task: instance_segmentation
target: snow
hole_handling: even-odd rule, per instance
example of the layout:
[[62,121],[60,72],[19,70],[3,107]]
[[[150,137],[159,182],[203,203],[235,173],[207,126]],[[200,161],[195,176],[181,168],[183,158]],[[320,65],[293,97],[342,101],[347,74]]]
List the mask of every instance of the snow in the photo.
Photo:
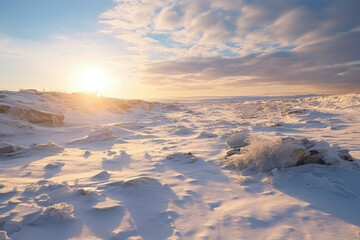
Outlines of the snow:
[[63,220],[70,219],[74,218],[73,211],[74,213],[74,207],[70,204],[68,204],[64,202],[59,202],[61,203],[54,204],[50,206],[47,207],[43,212],[39,218],[35,220],[36,222],[43,221],[47,221],[50,219],[59,220]]
[[224,161],[225,166],[233,166],[239,168],[257,170],[264,172],[283,168],[292,167],[304,164],[313,163],[331,165],[339,165],[343,166],[347,164],[349,165],[348,161],[354,161],[346,149],[342,149],[335,145],[331,147],[326,141],[310,141],[306,138],[300,140],[288,137],[284,138],[276,137],[270,140],[263,139],[257,136],[252,136],[247,140],[247,135],[241,136],[242,134],[237,133],[228,138],[226,142],[228,147],[232,149],[227,152],[227,156]]
[[108,210],[121,206],[121,203],[115,200],[109,199],[109,198],[104,201],[100,202],[98,202],[94,207],[93,205],[93,209],[101,211],[106,210]]
[[[14,92],[0,91],[0,239],[229,239],[357,239],[360,235],[360,163],[360,94],[307,96],[198,99],[190,99],[153,103],[136,100],[123,100],[104,98],[83,94],[45,93],[30,91]],[[29,115],[20,115],[18,108],[22,111]],[[59,120],[54,122],[52,116]]]

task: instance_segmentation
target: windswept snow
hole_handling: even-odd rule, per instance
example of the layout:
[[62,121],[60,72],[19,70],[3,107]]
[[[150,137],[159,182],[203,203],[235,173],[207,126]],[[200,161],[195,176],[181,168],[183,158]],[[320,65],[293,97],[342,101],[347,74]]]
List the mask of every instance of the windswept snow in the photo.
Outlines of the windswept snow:
[[190,100],[173,102],[153,103],[136,100],[120,100],[81,94],[43,93],[32,91],[13,92],[1,91],[0,99],[0,239],[196,239],[357,239],[360,235],[360,163],[360,94],[355,94],[269,98],[234,98]]

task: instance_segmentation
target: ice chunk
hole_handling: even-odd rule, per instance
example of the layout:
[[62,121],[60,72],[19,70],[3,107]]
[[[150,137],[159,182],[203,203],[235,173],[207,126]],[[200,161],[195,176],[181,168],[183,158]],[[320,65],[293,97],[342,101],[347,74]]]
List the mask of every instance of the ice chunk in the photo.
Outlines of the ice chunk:
[[230,148],[237,148],[246,146],[248,144],[249,134],[245,132],[240,132],[242,133],[237,133],[230,136],[226,141],[226,145]]
[[6,142],[1,142],[0,145],[0,155],[11,155],[16,154],[16,153],[20,148],[21,147],[17,145],[12,143]]
[[67,202],[62,202],[60,203],[54,204],[46,208],[45,210],[42,214],[39,219],[42,220],[52,219],[57,220],[61,220],[70,219],[74,218],[73,211],[74,213],[74,209],[73,205],[69,204],[65,203]]
[[91,152],[89,151],[85,151],[83,155],[84,158],[88,158],[91,154]]

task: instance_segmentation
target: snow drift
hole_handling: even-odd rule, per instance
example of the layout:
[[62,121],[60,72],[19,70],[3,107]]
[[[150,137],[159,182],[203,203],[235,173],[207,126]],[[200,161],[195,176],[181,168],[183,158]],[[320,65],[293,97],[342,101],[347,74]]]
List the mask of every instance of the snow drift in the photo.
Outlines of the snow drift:
[[[237,101],[186,101],[173,104],[157,103],[151,112],[152,103],[99,98],[85,94],[41,93],[36,91],[10,92],[1,91],[0,96],[0,105],[16,106],[64,115],[63,125],[54,127],[51,123],[34,123],[11,114],[7,108],[0,108],[0,240],[79,239],[357,239],[360,232],[360,216],[355,209],[360,209],[360,173],[360,143],[359,127],[360,119],[360,94],[304,97],[287,97],[267,99],[248,99]],[[218,160],[224,160],[224,165],[233,167],[223,169]],[[338,144],[347,149],[333,145]]]

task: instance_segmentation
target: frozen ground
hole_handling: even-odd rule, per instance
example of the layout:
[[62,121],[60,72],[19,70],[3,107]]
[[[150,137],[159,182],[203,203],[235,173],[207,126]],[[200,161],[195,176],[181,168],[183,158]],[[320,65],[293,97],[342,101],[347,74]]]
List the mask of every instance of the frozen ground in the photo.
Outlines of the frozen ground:
[[90,96],[71,96],[64,94],[43,94],[31,92],[12,92],[2,91],[0,98],[0,239],[151,239],[155,240],[168,239],[358,239],[360,234],[360,157],[360,94],[260,99],[212,99],[161,103],[107,99],[100,100]]

